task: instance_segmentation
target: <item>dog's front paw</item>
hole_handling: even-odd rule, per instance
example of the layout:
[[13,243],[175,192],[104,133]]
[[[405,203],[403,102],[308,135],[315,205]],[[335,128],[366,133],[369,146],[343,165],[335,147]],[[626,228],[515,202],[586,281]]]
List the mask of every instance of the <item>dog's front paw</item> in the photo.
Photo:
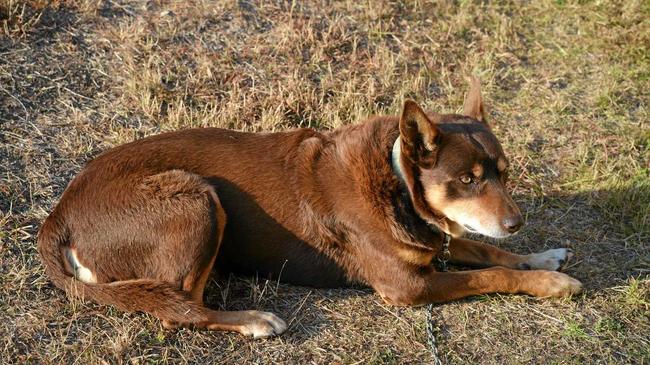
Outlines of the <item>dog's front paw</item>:
[[579,281],[565,274],[552,271],[542,271],[538,278],[533,284],[533,290],[531,290],[532,294],[539,297],[564,297],[580,293],[582,290],[582,283]]
[[567,248],[561,248],[557,249],[553,249],[542,252],[527,255],[525,261],[519,264],[517,268],[527,270],[534,269],[549,270],[554,271],[559,270],[564,267],[573,256],[572,250]]
[[248,315],[252,318],[244,325],[240,331],[243,335],[250,336],[256,339],[269,337],[283,333],[287,329],[287,325],[283,320],[272,313],[259,311],[248,311]]

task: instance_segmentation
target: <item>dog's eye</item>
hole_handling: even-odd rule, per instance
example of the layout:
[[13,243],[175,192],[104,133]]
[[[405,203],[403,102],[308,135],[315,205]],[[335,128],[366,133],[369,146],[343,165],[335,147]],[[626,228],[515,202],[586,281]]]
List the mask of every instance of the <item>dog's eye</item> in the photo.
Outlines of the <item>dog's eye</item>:
[[464,184],[468,184],[472,182],[473,179],[468,175],[464,175],[460,177],[460,181]]

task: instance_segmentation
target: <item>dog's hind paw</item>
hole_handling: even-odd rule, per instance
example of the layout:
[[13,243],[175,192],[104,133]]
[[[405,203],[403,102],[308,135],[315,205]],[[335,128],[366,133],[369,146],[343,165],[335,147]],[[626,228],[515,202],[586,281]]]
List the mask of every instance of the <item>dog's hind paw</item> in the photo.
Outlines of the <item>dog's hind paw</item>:
[[281,334],[287,329],[287,325],[283,320],[272,313],[259,311],[248,311],[248,314],[252,317],[249,323],[244,325],[240,332],[247,336],[251,336],[256,339],[269,337]]
[[538,253],[530,254],[526,256],[526,260],[517,266],[521,269],[538,269],[556,271],[561,269],[570,261],[573,256],[572,250],[567,248],[560,248],[558,249],[553,249]]

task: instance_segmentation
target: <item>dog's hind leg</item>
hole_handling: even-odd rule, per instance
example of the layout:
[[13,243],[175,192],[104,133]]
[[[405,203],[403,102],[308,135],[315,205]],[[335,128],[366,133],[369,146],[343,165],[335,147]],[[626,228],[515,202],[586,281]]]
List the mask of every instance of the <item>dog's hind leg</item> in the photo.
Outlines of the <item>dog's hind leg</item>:
[[[284,321],[272,313],[252,310],[248,311],[219,311],[209,310],[208,321],[197,323],[187,323],[179,324],[174,322],[163,320],[163,326],[168,329],[183,326],[192,326],[205,328],[209,330],[234,331],[247,336],[251,336],[255,338],[263,338],[283,333],[287,327]],[[197,303],[203,304],[203,292],[216,258],[216,251],[215,253],[207,266],[193,268],[192,272],[187,276],[183,282],[183,290],[189,292],[192,299]]]
[[544,252],[525,255],[515,254],[501,249],[489,244],[465,239],[459,238],[451,240],[450,245],[451,260],[452,262],[469,266],[482,268],[496,266],[502,266],[514,269],[534,269],[559,270],[573,257],[572,250],[564,248],[549,250]]
[[[203,177],[181,170],[170,170],[152,175],[128,175],[87,192],[79,189],[75,198],[55,217],[49,219],[39,241],[39,249],[49,266],[58,286],[65,289],[71,285],[88,298],[104,304],[111,304],[123,310],[147,312],[162,320],[165,327],[189,326],[217,330],[230,330],[257,337],[265,337],[282,333],[287,325],[278,317],[270,313],[254,311],[226,312],[208,309],[203,304],[203,293],[220,247],[226,221],[226,216],[213,187]],[[79,281],[67,280],[73,274]],[[104,200],[97,203],[96,196],[101,196]]]
[[[216,259],[223,237],[227,217],[212,186],[201,180],[197,185],[197,190],[201,190],[208,194],[210,199],[209,209],[202,219],[197,220],[198,227],[184,227],[190,232],[206,232],[199,243],[203,247],[196,251],[197,256],[193,265],[186,276],[182,279],[182,290],[189,293],[192,300],[199,305],[203,305],[203,296],[205,288]],[[180,325],[187,326],[201,327],[211,330],[220,330],[233,331],[259,338],[280,334],[286,330],[287,326],[283,320],[271,313],[251,310],[247,311],[215,311],[206,309],[209,321],[195,323],[176,323],[171,321],[163,320],[163,327],[172,328]],[[212,229],[208,230],[204,229],[203,225],[209,225]],[[182,173],[192,176],[192,174]]]
[[[219,201],[218,197],[211,186],[207,186],[207,191],[213,203],[214,215],[216,219],[213,237],[207,237],[206,248],[208,255],[208,259],[199,260],[183,280],[182,285],[182,290],[190,293],[190,296],[195,303],[203,305],[203,299],[204,291],[217,256],[223,237],[224,230],[226,222],[226,215]],[[190,323],[181,324],[172,321],[164,320],[162,322],[164,328],[170,329],[186,325]]]

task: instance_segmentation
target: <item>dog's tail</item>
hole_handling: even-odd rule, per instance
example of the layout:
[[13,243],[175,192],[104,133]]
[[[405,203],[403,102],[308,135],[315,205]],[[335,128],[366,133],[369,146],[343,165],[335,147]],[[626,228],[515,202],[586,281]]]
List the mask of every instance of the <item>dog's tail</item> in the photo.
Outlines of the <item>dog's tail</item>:
[[67,272],[63,263],[62,249],[70,244],[69,239],[70,232],[64,220],[55,211],[45,220],[38,234],[38,251],[45,268],[46,273],[54,284],[71,295],[82,298],[88,298],[98,303],[112,305],[124,311],[140,311],[149,313],[161,319],[178,322],[189,323],[195,323],[208,322],[210,310],[192,301],[188,293],[175,286],[165,282],[149,279],[140,279],[120,281],[104,284],[87,284],[77,280]]

